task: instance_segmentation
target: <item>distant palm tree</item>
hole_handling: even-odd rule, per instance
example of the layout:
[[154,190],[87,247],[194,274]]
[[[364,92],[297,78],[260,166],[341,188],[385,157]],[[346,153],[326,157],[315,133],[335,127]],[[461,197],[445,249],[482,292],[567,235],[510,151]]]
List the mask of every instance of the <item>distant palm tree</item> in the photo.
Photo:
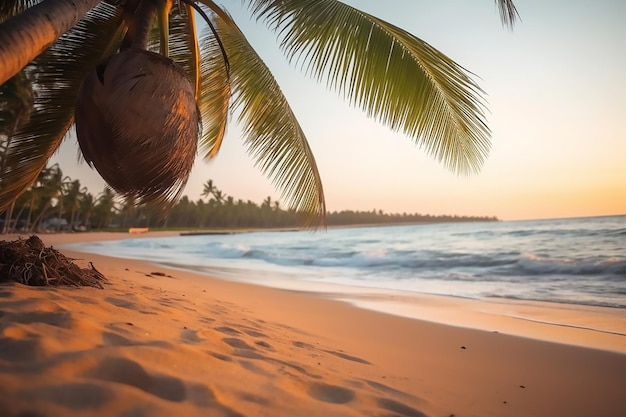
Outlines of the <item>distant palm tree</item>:
[[108,187],[105,187],[103,191],[99,194],[97,199],[95,209],[98,213],[100,222],[99,220],[98,228],[106,228],[110,226],[114,215],[118,210],[117,196],[116,196],[115,192]]
[[31,226],[31,221],[34,210],[39,208],[44,197],[45,192],[45,188],[44,184],[46,180],[46,176],[48,175],[48,170],[44,168],[38,175],[34,183],[29,188],[26,193],[30,194],[30,198],[28,200],[28,209],[27,218],[25,224],[25,230],[30,230]]
[[208,180],[203,186],[203,190],[201,196],[204,197],[208,198],[212,195],[217,191],[217,189],[214,185],[212,180]]
[[74,229],[76,225],[75,225],[80,208],[82,196],[88,191],[85,187],[81,187],[80,180],[77,179],[65,184],[62,198],[63,202],[63,207],[70,212],[70,217],[69,226],[70,230]]
[[[213,158],[220,148],[231,110],[236,110],[246,136],[245,143],[260,169],[274,181],[292,209],[308,214],[309,221],[322,222],[326,213],[321,179],[307,139],[273,76],[226,11],[211,0],[3,0],[0,13],[0,84],[26,66],[40,92],[31,121],[19,132],[7,154],[7,167],[0,175],[0,208],[4,207],[33,182],[76,118],[77,136],[85,159],[120,193],[167,205],[177,198],[188,177],[198,141],[207,158]],[[278,33],[282,49],[290,61],[303,59],[309,75],[326,83],[375,119],[413,138],[419,145],[453,171],[464,173],[477,171],[488,153],[490,133],[485,121],[482,91],[466,70],[422,40],[392,24],[335,0],[243,0],[252,15]],[[504,23],[512,25],[518,15],[511,0],[496,0]],[[193,7],[204,18],[210,29],[198,38]],[[159,18],[159,37],[150,37],[155,12]],[[202,133],[197,129],[200,117],[203,125]]]
[[64,176],[59,164],[55,164],[42,171],[44,174],[40,186],[36,188],[36,192],[40,194],[39,198],[44,202],[42,209],[33,222],[31,229],[36,229],[43,220],[45,220],[49,210],[56,201],[57,207],[57,219],[56,228],[60,229],[60,220],[63,215],[63,191],[69,182],[70,178],[66,176]]
[[122,228],[130,227],[134,226],[133,222],[134,222],[136,210],[137,210],[137,201],[133,195],[128,195],[123,198],[122,205],[120,212],[122,216]]
[[221,190],[216,190],[213,194],[215,200],[218,205],[222,204],[227,197],[225,193],[224,194]]
[[[11,144],[12,137],[25,122],[29,119],[34,100],[34,93],[32,88],[32,84],[23,70],[15,75],[0,87],[0,172],[4,172],[6,165],[6,160],[5,155]],[[8,207],[5,214],[5,221],[2,233],[10,232],[13,212],[16,200],[14,199]]]
[[79,219],[79,223],[83,226],[88,229],[91,227],[91,217],[94,211],[96,203],[93,194],[86,191],[81,194],[79,201],[79,213],[80,211]]

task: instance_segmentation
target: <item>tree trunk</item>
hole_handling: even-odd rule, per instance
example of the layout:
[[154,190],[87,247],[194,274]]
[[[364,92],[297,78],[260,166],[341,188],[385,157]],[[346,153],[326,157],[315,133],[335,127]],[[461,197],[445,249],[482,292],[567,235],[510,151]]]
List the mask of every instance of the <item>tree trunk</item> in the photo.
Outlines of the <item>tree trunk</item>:
[[157,8],[154,1],[142,1],[134,14],[133,20],[131,23],[131,29],[127,36],[133,37],[130,41],[132,47],[144,50],[147,50],[150,37],[150,33],[153,25]]
[[0,70],[0,84],[2,84],[21,70],[26,65],[40,54],[62,35],[70,29],[90,10],[98,4],[101,0],[46,0],[20,14],[9,19],[0,25]]
[[15,217],[15,218],[12,225],[12,231],[18,231],[19,229],[19,222],[20,218],[24,211],[26,206],[30,204],[31,203],[27,202],[23,204]]
[[31,222],[33,208],[34,202],[34,197],[32,197],[29,205],[29,209],[25,226],[25,230],[30,230],[30,226]]
[[74,226],[76,219],[76,210],[77,209],[73,208],[71,210],[69,227],[69,231],[74,231]]
[[50,199],[44,206],[42,210],[32,223],[32,227],[29,230],[29,232],[35,231],[39,225],[39,224],[44,217],[44,216],[47,212],[51,204],[51,203]]
[[10,233],[12,229],[11,225],[13,212],[14,211],[15,201],[13,201],[7,209],[6,211],[4,227],[2,232],[3,234]]
[[59,207],[57,223],[56,228],[57,232],[60,231],[61,231],[61,220],[63,216],[64,212],[64,209],[62,201],[63,196],[59,197],[59,204],[58,202]]

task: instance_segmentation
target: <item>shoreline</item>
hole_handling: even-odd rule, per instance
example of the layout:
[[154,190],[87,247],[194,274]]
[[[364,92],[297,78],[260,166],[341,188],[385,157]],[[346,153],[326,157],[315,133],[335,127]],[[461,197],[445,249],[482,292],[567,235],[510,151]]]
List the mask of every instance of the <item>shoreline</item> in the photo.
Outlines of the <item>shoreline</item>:
[[[420,320],[354,307],[354,300],[339,300],[331,295],[271,288],[209,277],[148,262],[59,249],[80,263],[92,262],[110,281],[103,290],[92,288],[36,288],[13,284],[0,285],[0,324],[0,414],[13,417],[29,412],[53,416],[80,415],[111,415],[336,416],[385,415],[404,416],[562,416],[623,415],[626,411],[623,387],[626,382],[626,348],[608,349],[606,340],[626,340],[624,336],[534,322],[528,319],[562,320],[554,310],[524,303],[501,304],[481,301],[418,296],[417,300],[394,300],[401,308],[419,307]],[[58,246],[79,241],[121,239],[129,235],[92,233],[76,235],[39,235],[46,245]],[[590,321],[589,311],[575,307],[559,311],[564,317],[579,315]],[[483,330],[457,325],[470,318],[484,324]],[[453,326],[430,319],[444,313],[458,323]],[[510,334],[506,330],[526,327],[534,338]],[[362,295],[356,298],[363,303],[377,301]]]
[[[133,260],[177,271],[189,272],[210,279],[278,290],[298,292],[308,296],[325,298],[346,303],[357,308],[410,319],[421,320],[462,328],[497,332],[549,342],[562,343],[626,354],[626,310],[621,308],[557,302],[502,298],[477,299],[438,294],[421,293],[379,288],[360,287],[334,283],[324,283],[274,279],[270,282],[262,283],[255,279],[230,278],[222,274],[190,266],[130,258],[118,258],[113,255],[100,255],[115,260]],[[112,232],[98,232],[75,234],[62,233],[43,235],[45,243],[64,252],[75,252],[84,257],[94,254],[63,246],[86,242],[144,238],[157,238],[183,236],[177,231],[159,231],[139,234],[131,234]],[[589,333],[598,333],[597,337],[587,337]],[[20,235],[9,235],[11,240]],[[554,327],[559,328],[558,332],[551,331]],[[254,230],[236,233],[252,233]],[[238,275],[249,271],[243,270]]]
[[[626,353],[626,312],[623,308],[568,303],[502,298],[470,298],[378,288],[362,287],[333,283],[308,282],[277,278],[278,273],[263,271],[273,276],[271,280],[262,283],[257,279],[244,279],[253,271],[241,270],[232,278],[218,267],[207,270],[202,268],[165,262],[142,260],[163,267],[199,274],[208,278],[290,291],[297,291],[306,294],[338,300],[359,308],[402,317],[479,330],[496,331],[511,335],[558,343],[563,343],[621,353]],[[175,237],[177,232],[152,232],[139,235],[115,234],[104,233],[103,239],[95,239],[90,235],[88,240],[113,240],[142,237],[146,238]],[[73,243],[71,235],[64,238],[61,233],[54,241]],[[589,332],[600,333],[597,337],[587,337]],[[555,327],[560,329],[556,333],[551,330]],[[450,313],[459,310],[465,314]]]
[[[249,271],[243,270],[236,273],[236,279],[215,272],[218,268],[207,271],[189,266],[141,260],[165,268],[193,273],[212,279],[284,291],[298,292],[305,295],[339,301],[361,309],[399,317],[477,330],[490,331],[549,342],[562,343],[626,354],[626,312],[623,308],[552,302],[501,298],[479,299],[436,294],[420,293],[378,288],[352,286],[334,283],[307,282],[273,278],[271,282],[262,283],[257,279],[242,279],[241,275]],[[588,337],[588,333],[599,333],[593,337]],[[556,333],[551,330],[555,327],[560,329]]]

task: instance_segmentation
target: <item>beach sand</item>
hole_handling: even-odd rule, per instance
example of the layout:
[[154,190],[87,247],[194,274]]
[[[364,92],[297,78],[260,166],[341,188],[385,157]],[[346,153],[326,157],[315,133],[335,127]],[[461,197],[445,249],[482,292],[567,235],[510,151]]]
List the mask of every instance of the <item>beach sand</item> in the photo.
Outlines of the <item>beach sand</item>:
[[[521,303],[500,303],[439,297],[388,297],[400,314],[424,317],[420,320],[354,307],[384,302],[381,297],[353,296],[348,304],[329,295],[276,289],[217,279],[148,263],[61,250],[84,267],[89,261],[110,280],[103,288],[37,288],[14,284],[0,284],[0,416],[115,416],[119,417],[164,416],[387,416],[417,417],[516,416],[618,417],[626,415],[626,339],[621,328],[626,325],[626,316],[623,310]],[[93,233],[39,236],[49,245],[128,237],[123,234]],[[151,232],[146,237],[160,236]]]

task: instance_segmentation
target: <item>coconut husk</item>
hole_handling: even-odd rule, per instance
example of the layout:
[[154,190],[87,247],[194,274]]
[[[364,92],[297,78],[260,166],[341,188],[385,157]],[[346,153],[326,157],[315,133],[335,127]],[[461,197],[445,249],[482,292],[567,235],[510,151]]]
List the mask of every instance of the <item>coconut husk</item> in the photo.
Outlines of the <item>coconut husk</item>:
[[155,53],[131,48],[112,56],[107,62],[91,72],[82,83],[77,100],[75,116],[77,138],[85,160],[98,171],[105,181],[120,194],[134,197],[142,203],[172,203],[177,200],[190,174],[196,154],[196,148],[200,133],[200,118],[195,99],[195,91],[184,71],[171,60]]
[[105,276],[100,273],[90,261],[89,268],[81,268],[72,260],[50,246],[46,247],[38,236],[34,235],[27,239],[20,239],[12,241],[0,241],[0,282],[14,281],[31,286],[87,286],[103,288],[103,282],[107,281]]

